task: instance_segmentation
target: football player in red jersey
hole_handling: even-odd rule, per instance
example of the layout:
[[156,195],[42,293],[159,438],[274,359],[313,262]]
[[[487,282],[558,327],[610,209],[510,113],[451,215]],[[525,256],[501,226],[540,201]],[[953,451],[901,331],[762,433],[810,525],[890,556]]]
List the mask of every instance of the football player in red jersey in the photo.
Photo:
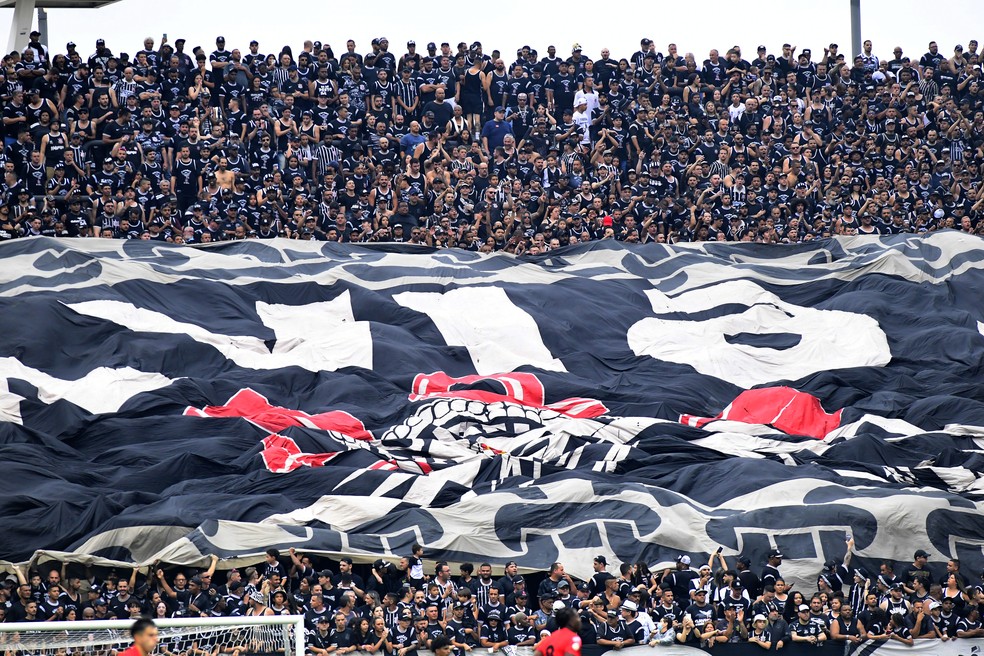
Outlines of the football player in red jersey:
[[534,652],[540,656],[581,656],[581,639],[578,633],[581,627],[581,621],[579,615],[573,610],[569,608],[564,608],[557,611],[555,619],[559,628],[535,646]]
[[157,627],[152,620],[146,618],[142,618],[135,621],[130,630],[134,645],[119,653],[118,656],[150,656],[155,650],[158,644],[159,637]]

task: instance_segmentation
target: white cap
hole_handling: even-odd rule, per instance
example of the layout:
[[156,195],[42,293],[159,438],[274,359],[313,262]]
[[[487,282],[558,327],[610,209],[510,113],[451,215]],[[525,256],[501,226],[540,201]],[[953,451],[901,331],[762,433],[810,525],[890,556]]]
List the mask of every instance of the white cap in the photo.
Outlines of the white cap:
[[753,623],[756,622],[763,621],[767,621],[767,617],[765,615],[761,614],[756,614],[753,619]]
[[638,612],[638,607],[636,603],[629,600],[627,600],[622,603],[621,608],[623,610],[628,610],[634,612]]
[[566,606],[563,601],[557,600],[553,601],[552,610],[557,611],[566,607]]

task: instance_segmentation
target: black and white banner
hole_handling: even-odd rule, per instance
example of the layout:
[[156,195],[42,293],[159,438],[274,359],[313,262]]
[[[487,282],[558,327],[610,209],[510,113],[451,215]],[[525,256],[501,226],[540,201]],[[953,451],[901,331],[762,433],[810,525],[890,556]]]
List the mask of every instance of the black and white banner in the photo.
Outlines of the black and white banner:
[[9,520],[0,539],[0,559],[56,558],[96,563],[199,562],[213,552],[230,564],[252,562],[269,546],[366,559],[407,554],[413,541],[424,544],[427,559],[518,564],[537,571],[560,559],[575,576],[589,577],[594,554],[658,565],[684,551],[698,562],[721,546],[726,558],[745,553],[757,563],[775,546],[785,552],[784,576],[811,584],[825,559],[843,557],[845,536],[854,536],[857,562],[910,561],[915,548],[929,550],[934,568],[957,556],[970,571],[981,571],[984,422],[984,241],[954,231],[926,236],[840,239],[782,248],[739,243],[639,247],[603,241],[527,258],[403,247],[374,248],[287,241],[223,243],[205,249],[98,240],[23,239],[0,245],[0,451],[7,473],[0,481],[0,510]]

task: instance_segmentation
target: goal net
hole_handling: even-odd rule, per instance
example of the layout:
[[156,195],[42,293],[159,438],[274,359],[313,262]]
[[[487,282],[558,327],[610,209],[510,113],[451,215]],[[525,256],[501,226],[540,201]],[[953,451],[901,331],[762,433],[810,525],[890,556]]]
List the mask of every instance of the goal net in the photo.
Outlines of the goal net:
[[[304,656],[304,617],[286,616],[168,619],[154,619],[161,636],[157,652],[161,656]],[[134,620],[16,623],[0,623],[0,652],[5,656],[112,656],[133,644],[129,632]]]

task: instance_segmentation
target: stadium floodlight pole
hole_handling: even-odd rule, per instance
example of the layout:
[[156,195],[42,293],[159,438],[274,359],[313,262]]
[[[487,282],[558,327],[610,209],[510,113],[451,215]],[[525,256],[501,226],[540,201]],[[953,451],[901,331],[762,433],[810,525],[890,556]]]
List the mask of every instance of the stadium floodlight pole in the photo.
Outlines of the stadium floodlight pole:
[[37,10],[38,30],[41,34],[40,39],[41,44],[47,47],[49,42],[48,39],[48,18],[46,9],[40,6]]
[[[21,53],[28,43],[36,9],[97,9],[120,0],[0,0],[0,9],[14,9],[6,48],[7,52],[15,50]],[[39,15],[39,21],[44,17],[44,23],[39,25],[39,30],[42,34],[42,44],[49,45],[47,39],[47,18]]]
[[860,10],[861,0],[850,0],[851,43],[852,45],[852,57],[856,57],[862,53],[861,47],[862,43],[861,36],[861,12]]
[[7,51],[15,50],[21,52],[27,45],[33,21],[36,4],[36,0],[16,0],[14,8],[8,40]]

